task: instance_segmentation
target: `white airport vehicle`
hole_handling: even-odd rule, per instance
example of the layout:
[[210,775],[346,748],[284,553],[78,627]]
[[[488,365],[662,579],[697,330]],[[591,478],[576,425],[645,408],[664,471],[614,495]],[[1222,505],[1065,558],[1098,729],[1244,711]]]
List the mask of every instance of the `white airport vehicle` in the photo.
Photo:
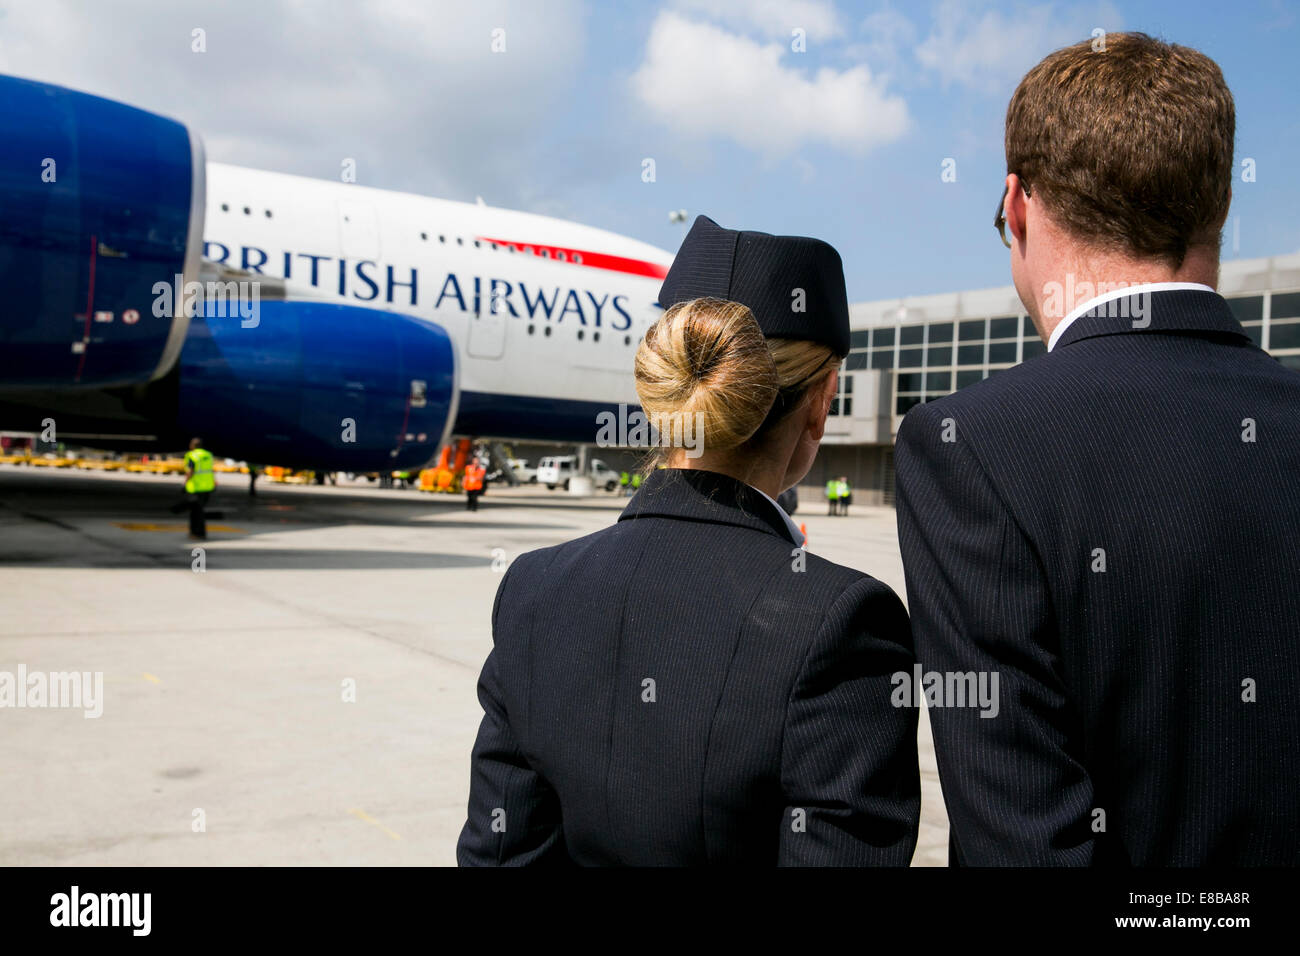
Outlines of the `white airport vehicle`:
[[[568,491],[571,480],[576,474],[577,460],[575,456],[551,456],[540,459],[535,481],[546,485],[551,491],[561,486]],[[604,462],[598,459],[591,459],[587,473],[594,485],[612,493],[618,486],[620,475],[607,467]]]

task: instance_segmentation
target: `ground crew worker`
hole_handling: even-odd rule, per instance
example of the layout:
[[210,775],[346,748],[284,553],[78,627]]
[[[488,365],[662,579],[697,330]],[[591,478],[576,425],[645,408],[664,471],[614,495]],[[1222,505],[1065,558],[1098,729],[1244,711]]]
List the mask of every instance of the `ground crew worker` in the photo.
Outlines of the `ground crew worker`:
[[849,506],[852,500],[852,488],[846,476],[842,476],[838,481],[838,493],[840,514],[847,516],[849,512]]
[[187,474],[185,489],[190,514],[189,525],[189,536],[191,540],[206,540],[206,520],[205,509],[206,503],[216,486],[212,454],[202,447],[201,438],[195,437],[190,442],[189,449],[184,458]]
[[620,484],[620,497],[624,497],[627,496],[631,482],[631,477],[627,469],[620,472],[619,486]]
[[837,479],[832,478],[827,481],[825,490],[825,494],[828,501],[828,516],[834,516],[838,514],[839,504],[839,483]]
[[483,490],[485,469],[478,459],[473,459],[465,468],[463,478],[463,487],[467,495],[467,511],[477,511],[477,501]]

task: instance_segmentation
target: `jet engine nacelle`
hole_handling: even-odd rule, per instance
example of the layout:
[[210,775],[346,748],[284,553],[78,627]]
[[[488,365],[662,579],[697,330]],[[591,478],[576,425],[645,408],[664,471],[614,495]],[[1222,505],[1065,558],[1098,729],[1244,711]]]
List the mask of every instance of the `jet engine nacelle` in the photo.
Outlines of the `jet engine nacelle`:
[[190,320],[190,331],[180,358],[177,416],[180,437],[199,436],[215,454],[251,462],[330,471],[412,470],[435,456],[455,414],[456,384],[454,347],[446,331],[439,326],[395,313],[326,302],[262,300],[254,311],[205,301],[204,311]]
[[47,84],[0,76],[0,382],[7,388],[105,387],[146,383],[162,377],[173,367],[185,340],[188,321],[182,303],[160,306],[155,286],[189,282],[197,278],[202,242],[205,167],[201,141],[182,124],[117,102]]

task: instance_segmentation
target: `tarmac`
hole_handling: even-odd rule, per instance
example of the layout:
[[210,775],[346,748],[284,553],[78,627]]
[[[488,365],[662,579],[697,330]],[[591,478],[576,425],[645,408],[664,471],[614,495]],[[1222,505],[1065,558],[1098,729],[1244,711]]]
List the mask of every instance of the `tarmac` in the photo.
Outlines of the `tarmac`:
[[[381,489],[362,480],[333,486],[298,486],[259,480],[257,498],[248,498],[246,476],[220,476],[206,543],[187,541],[186,516],[168,512],[181,493],[176,477],[71,471],[0,465],[0,672],[103,674],[96,718],[89,707],[7,706],[0,711],[0,865],[455,865],[454,845],[465,817],[470,752],[481,715],[474,685],[490,645],[491,602],[507,562],[520,555],[612,524],[626,501],[605,493],[582,499],[540,487],[490,488],[476,513],[466,512],[463,497]],[[855,506],[849,517],[827,517],[824,502],[807,502],[794,517],[806,526],[812,552],[873,574],[906,599],[892,508]],[[947,827],[928,724],[922,709],[919,746],[923,790],[921,832],[913,865],[946,865]]]

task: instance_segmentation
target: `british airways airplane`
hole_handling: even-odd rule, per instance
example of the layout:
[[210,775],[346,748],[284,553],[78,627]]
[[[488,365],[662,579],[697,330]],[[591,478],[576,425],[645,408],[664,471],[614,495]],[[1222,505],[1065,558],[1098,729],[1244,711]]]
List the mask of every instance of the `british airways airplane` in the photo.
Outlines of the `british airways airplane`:
[[659,312],[655,299],[672,254],[617,234],[546,217],[369,188],[345,181],[330,182],[206,162],[200,137],[178,122],[121,103],[47,84],[0,76],[0,401],[0,429],[40,432],[52,419],[58,440],[113,449],[173,449],[197,433],[220,456],[292,467],[357,471],[416,468],[428,462],[452,436],[590,443],[600,412],[636,402],[631,364],[639,338]]

